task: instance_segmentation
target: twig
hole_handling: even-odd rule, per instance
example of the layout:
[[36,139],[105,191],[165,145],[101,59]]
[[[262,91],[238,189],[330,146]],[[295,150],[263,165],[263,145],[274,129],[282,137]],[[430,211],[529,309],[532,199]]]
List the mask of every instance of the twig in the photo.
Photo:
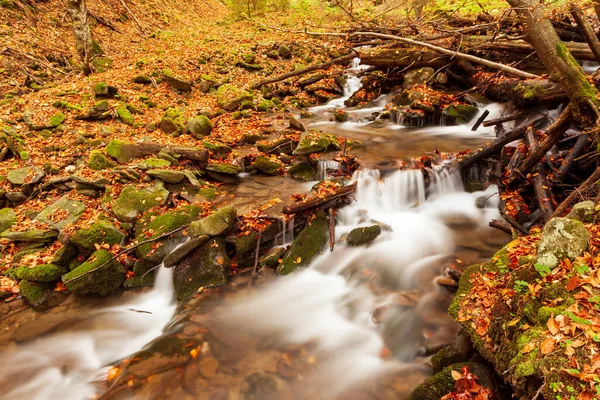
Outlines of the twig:
[[560,204],[552,215],[552,217],[562,216],[566,211],[577,199],[580,196],[592,186],[600,179],[600,167],[598,167],[587,179]]
[[146,33],[143,27],[140,22],[136,16],[129,8],[126,4],[124,0],[119,0],[120,4],[124,7],[126,11],[132,18],[135,22],[142,33],[142,35],[145,35]]
[[328,208],[329,226],[329,242],[330,252],[333,252],[335,243],[335,211],[333,207]]

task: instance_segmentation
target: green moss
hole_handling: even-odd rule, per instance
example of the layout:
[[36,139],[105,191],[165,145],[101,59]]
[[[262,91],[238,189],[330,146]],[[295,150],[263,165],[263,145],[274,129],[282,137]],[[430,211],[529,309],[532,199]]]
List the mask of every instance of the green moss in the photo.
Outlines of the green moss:
[[44,265],[39,265],[32,268],[26,268],[19,273],[21,279],[36,282],[48,283],[57,282],[66,271],[67,273],[67,267],[50,264],[42,264]]
[[121,244],[125,237],[125,235],[112,224],[108,221],[100,220],[92,225],[87,229],[81,229],[73,233],[71,237],[71,242],[76,245],[80,252],[84,255],[91,255],[94,251],[97,245],[107,244],[111,246],[117,244]]
[[113,212],[118,219],[123,222],[135,222],[139,214],[165,202],[169,193],[160,183],[153,186],[142,188],[135,185],[129,185],[123,188],[119,196],[112,206]]
[[57,127],[63,123],[66,118],[66,117],[62,112],[60,113],[59,113],[50,117],[49,126],[53,128]]
[[257,108],[257,110],[263,112],[268,111],[276,107],[275,103],[271,100],[263,99],[259,104]]
[[98,150],[92,150],[89,155],[88,160],[88,167],[94,170],[100,170],[111,169],[117,166],[117,164],[105,155],[102,151]]
[[577,69],[580,73],[580,81],[579,88],[580,92],[577,97],[580,101],[589,100],[598,105],[600,104],[600,100],[597,99],[598,91],[586,78],[585,74],[583,70],[577,61],[572,55],[566,46],[563,42],[559,41],[557,45],[557,50],[558,56],[567,62],[572,68]]
[[210,135],[213,129],[213,125],[208,117],[204,115],[199,115],[189,120],[187,126],[188,131],[195,137],[197,138]]
[[42,305],[44,302],[53,291],[52,286],[48,284],[31,282],[25,280],[20,282],[20,290],[21,294],[27,301],[31,306],[36,307]]
[[105,250],[98,250],[88,260],[70,272],[62,276],[62,280],[70,291],[78,295],[90,295],[105,296],[110,294],[117,290],[123,283],[125,279],[125,270],[121,264],[116,260],[112,260],[113,254]]
[[16,220],[16,215],[13,209],[11,208],[2,208],[4,209],[0,209],[0,233],[8,229],[13,225],[16,223],[17,219]]
[[278,175],[280,169],[284,167],[280,162],[271,160],[267,157],[263,156],[258,156],[255,161],[254,166],[260,171],[268,175]]
[[232,149],[228,146],[222,143],[216,143],[208,141],[204,141],[202,142],[205,148],[210,151],[217,154],[227,154],[232,152]]
[[226,163],[210,163],[206,168],[206,170],[211,171],[222,174],[231,175],[236,175],[242,172],[241,168],[238,167],[234,165]]
[[184,117],[183,113],[179,110],[175,108],[171,107],[166,110],[164,115],[160,123],[160,128],[163,132],[177,136],[187,131],[187,124]]
[[369,243],[376,239],[381,233],[381,227],[378,225],[374,225],[372,226],[353,229],[348,235],[347,242],[349,246],[361,246]]
[[459,281],[459,286],[456,294],[452,302],[449,307],[448,311],[450,315],[456,319],[458,319],[462,301],[467,296],[468,296],[472,287],[472,283],[470,281],[473,275],[474,274],[478,274],[489,269],[491,263],[482,263],[469,266],[463,273]]
[[135,122],[133,117],[130,111],[127,106],[122,106],[117,109],[117,114],[119,118],[123,123],[127,125],[134,126]]
[[324,211],[320,210],[315,214],[315,218],[311,221],[308,224],[293,242],[289,252],[278,269],[278,273],[283,275],[288,274],[300,268],[308,266],[312,260],[322,252],[329,239],[328,230],[328,219]]

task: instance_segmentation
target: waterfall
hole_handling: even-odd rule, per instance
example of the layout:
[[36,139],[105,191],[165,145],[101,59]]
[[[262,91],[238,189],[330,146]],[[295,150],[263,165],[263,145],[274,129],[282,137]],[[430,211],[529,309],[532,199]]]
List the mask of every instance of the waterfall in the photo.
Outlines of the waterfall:
[[329,176],[328,173],[329,170],[336,170],[339,168],[339,164],[337,161],[333,160],[319,160],[318,164],[317,165],[317,180],[320,181],[328,179]]

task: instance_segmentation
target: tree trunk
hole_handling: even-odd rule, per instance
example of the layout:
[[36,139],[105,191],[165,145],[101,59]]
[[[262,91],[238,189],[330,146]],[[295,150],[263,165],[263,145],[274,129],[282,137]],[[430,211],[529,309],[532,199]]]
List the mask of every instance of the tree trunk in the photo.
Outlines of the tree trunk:
[[579,28],[586,40],[595,57],[596,61],[600,62],[600,41],[586,17],[584,13],[575,2],[571,2],[570,7],[571,13]]
[[595,126],[597,109],[600,102],[597,98],[598,90],[587,80],[584,72],[567,48],[561,41],[549,20],[545,18],[543,5],[537,0],[506,0],[513,7],[525,26],[526,35],[554,82],[558,83],[571,100],[571,104],[574,118],[586,129]]
[[86,75],[91,74],[91,63],[93,48],[93,40],[88,18],[87,8],[84,0],[67,0],[67,10],[72,20],[72,27],[76,42],[76,48],[83,64],[83,70]]

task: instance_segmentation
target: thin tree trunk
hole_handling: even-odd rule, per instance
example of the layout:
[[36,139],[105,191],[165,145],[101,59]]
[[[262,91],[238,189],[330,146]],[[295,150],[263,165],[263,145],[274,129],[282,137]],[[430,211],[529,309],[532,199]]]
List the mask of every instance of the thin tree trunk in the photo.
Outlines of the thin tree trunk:
[[91,65],[93,40],[88,18],[88,14],[85,0],[67,0],[67,10],[72,20],[73,27],[72,27],[76,42],[76,49],[83,63],[83,70],[86,75],[91,74]]
[[600,62],[600,41],[594,31],[592,27],[586,17],[584,13],[575,2],[572,1],[570,4],[570,8],[571,14],[575,20],[581,32],[585,38],[596,59],[596,61]]
[[544,9],[539,0],[506,0],[513,7],[524,25],[528,40],[534,48],[539,58],[549,73],[552,80],[560,85],[570,99],[574,118],[585,128],[590,128],[595,125],[600,102],[596,97],[599,91],[587,80],[584,72],[559,37],[549,20],[545,18]]

